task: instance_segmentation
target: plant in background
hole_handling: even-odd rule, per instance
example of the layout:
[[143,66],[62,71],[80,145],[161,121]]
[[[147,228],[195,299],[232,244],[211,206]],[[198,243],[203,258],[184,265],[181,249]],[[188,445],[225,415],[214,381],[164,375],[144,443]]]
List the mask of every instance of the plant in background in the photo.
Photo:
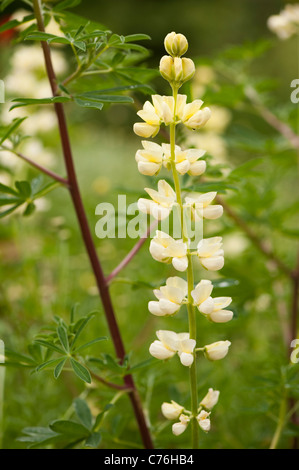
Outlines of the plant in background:
[[178,93],[181,86],[193,77],[195,70],[194,62],[188,58],[182,58],[188,48],[188,42],[184,35],[173,32],[166,36],[164,46],[169,55],[163,56],[160,62],[160,73],[169,83],[172,89],[172,96],[153,95],[151,104],[148,100],[138,114],[145,122],[134,124],[134,130],[137,135],[146,138],[156,136],[162,124],[169,126],[170,143],[159,146],[153,142],[143,141],[144,150],[138,150],[136,156],[139,172],[148,175],[157,175],[163,165],[172,173],[174,189],[164,179],[158,180],[158,191],[145,188],[152,200],[140,198],[137,205],[141,211],[150,214],[159,221],[168,218],[174,206],[178,208],[182,239],[176,241],[166,233],[157,230],[156,236],[151,243],[150,250],[153,258],[161,262],[171,262],[178,271],[187,271],[187,280],[177,277],[168,278],[165,285],[154,291],[157,301],[149,301],[149,311],[156,316],[170,316],[177,314],[183,304],[187,306],[188,318],[188,332],[178,333],[166,330],[160,330],[156,333],[158,338],[150,346],[149,351],[152,356],[161,360],[169,359],[177,354],[182,365],[189,368],[191,411],[174,402],[162,404],[162,412],[166,418],[178,420],[172,427],[174,435],[183,434],[190,422],[192,430],[192,448],[199,448],[199,428],[206,432],[210,430],[210,411],[218,401],[219,391],[210,390],[198,405],[198,364],[197,355],[202,351],[208,360],[215,361],[225,357],[231,341],[220,341],[199,347],[198,343],[197,310],[212,322],[221,323],[231,320],[233,315],[231,311],[224,310],[233,300],[229,297],[211,298],[213,287],[211,281],[204,279],[194,286],[193,255],[200,257],[204,269],[213,271],[221,269],[223,265],[223,251],[221,247],[221,237],[202,239],[198,244],[197,251],[192,250],[188,218],[198,222],[204,219],[218,219],[224,210],[220,204],[211,205],[217,193],[211,192],[201,194],[194,192],[188,193],[183,197],[179,175],[189,174],[193,176],[202,175],[207,167],[203,160],[204,150],[190,149],[182,150],[176,143],[176,126],[181,124],[192,130],[200,130],[211,116],[210,108],[202,107],[204,101],[196,100],[187,104],[187,96]]

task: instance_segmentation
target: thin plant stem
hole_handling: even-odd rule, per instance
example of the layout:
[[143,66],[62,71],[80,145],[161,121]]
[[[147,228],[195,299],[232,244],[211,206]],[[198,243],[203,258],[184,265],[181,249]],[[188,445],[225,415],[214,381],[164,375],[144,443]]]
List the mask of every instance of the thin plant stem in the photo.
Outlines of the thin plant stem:
[[[180,211],[181,227],[183,241],[189,245],[188,235],[186,231],[184,220],[184,213],[179,178],[175,163],[175,129],[176,125],[175,123],[177,94],[177,89],[173,88],[174,106],[174,123],[170,124],[170,136],[171,158],[171,166],[175,188],[176,196]],[[196,354],[194,352],[194,359],[189,372],[191,399],[191,411],[192,415],[191,422],[192,448],[197,449],[199,445],[199,427],[196,418],[198,412],[197,381]],[[193,271],[192,258],[189,247],[187,255],[188,259],[187,277],[188,289],[188,301],[187,308],[188,312],[189,330],[190,339],[194,339],[196,341],[197,337],[196,326],[196,317],[193,305],[193,299],[191,293],[194,287],[194,278]]]
[[281,398],[281,400],[279,414],[277,426],[274,434],[269,448],[272,449],[276,449],[276,448],[278,444],[284,427],[286,414],[287,410],[287,401],[285,392],[284,392]]
[[[100,261],[98,257],[91,233],[83,204],[75,170],[72,153],[64,110],[62,103],[55,103],[54,105],[58,121],[59,130],[65,164],[68,177],[70,193],[85,246],[96,280],[97,285],[102,302],[109,329],[117,356],[122,364],[126,355],[122,338],[116,318],[109,290]],[[124,378],[125,386],[132,389],[129,395],[133,408],[143,443],[146,448],[153,448],[152,440],[144,414],[140,398],[133,379],[132,375],[128,373]],[[54,97],[58,93],[56,76],[53,68],[49,46],[46,42],[41,41],[48,77]],[[39,31],[44,32],[44,24],[40,0],[33,0],[33,5]]]

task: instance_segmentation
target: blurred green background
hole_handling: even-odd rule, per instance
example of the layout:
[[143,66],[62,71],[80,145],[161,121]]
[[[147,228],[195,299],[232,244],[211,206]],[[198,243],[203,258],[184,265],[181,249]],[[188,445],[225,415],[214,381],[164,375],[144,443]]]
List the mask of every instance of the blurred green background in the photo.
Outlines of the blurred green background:
[[[239,283],[218,292],[233,297],[234,321],[223,325],[213,325],[199,318],[199,341],[205,344],[226,338],[233,343],[227,359],[216,363],[199,360],[199,396],[204,396],[209,386],[221,391],[220,401],[212,418],[212,431],[201,439],[201,448],[263,448],[268,446],[275,429],[280,400],[282,368],[288,363],[281,325],[287,325],[291,298],[291,285],[281,272],[277,271],[225,214],[221,222],[206,224],[205,236],[223,235],[226,264],[219,276],[235,280]],[[0,336],[8,347],[23,353],[43,325],[50,323],[54,314],[67,319],[72,306],[78,302],[80,316],[97,307],[101,312],[87,327],[86,340],[101,335],[109,335],[91,271],[80,236],[68,192],[61,187],[49,195],[44,206],[29,218],[16,214],[4,220],[0,229]],[[182,32],[189,40],[188,56],[201,63],[207,63],[227,48],[263,38],[276,40],[266,25],[268,16],[279,12],[286,3],[278,0],[187,0],[140,1],[136,0],[102,2],[84,1],[72,11],[101,23],[117,34],[148,33],[153,40],[144,43],[152,52],[142,65],[157,68],[162,54],[164,36],[171,31]],[[237,192],[230,191],[224,196],[268,246],[272,247],[290,268],[294,267],[298,233],[297,220],[298,174],[296,153],[258,116],[236,103],[229,106],[229,93],[224,107],[231,113],[228,126],[221,138],[225,143],[225,155],[220,154],[211,164],[225,165],[227,171],[258,157],[262,159],[257,170],[245,170],[237,180]],[[138,173],[134,157],[141,140],[133,134],[132,125],[137,119],[134,106],[105,106],[103,111],[86,111],[69,104],[67,113],[78,176],[92,232],[98,219],[95,213],[96,205],[104,201],[117,203],[117,195],[125,188],[131,190],[127,202],[134,202],[150,182]],[[6,372],[4,411],[4,448],[20,448],[26,445],[15,440],[25,426],[45,426],[52,420],[63,416],[74,398],[84,390],[84,385],[67,371],[56,382],[49,370],[31,375],[26,369],[8,368]],[[186,330],[185,311],[171,319],[155,318],[148,313],[147,302],[154,299],[151,289],[131,286],[128,282],[114,282],[111,289],[113,301],[128,353],[132,352],[132,362],[136,363],[149,358],[148,348],[158,329]],[[189,447],[189,430],[179,438],[175,438],[160,412],[161,402],[173,399],[189,407],[188,370],[183,370],[176,360],[138,371],[136,378],[149,418],[154,427],[157,447]],[[295,128],[297,109],[289,103],[290,83],[298,74],[298,44],[296,36],[287,41],[275,41],[275,46],[249,65],[248,73],[277,80],[277,85],[269,100]],[[141,445],[127,397],[122,397],[105,421],[104,448]],[[121,274],[123,278],[156,284],[177,272],[168,266],[155,262],[149,254],[147,241],[141,251]],[[95,239],[99,255],[107,275],[134,245],[134,239]],[[44,145],[54,153],[54,170],[64,174],[58,134],[56,129],[41,137]],[[99,411],[112,398],[113,392],[101,386],[90,392],[90,405]],[[1,64],[5,73],[9,73],[11,56],[18,45],[0,43]],[[13,168],[11,180],[37,176],[37,171],[21,166]],[[109,341],[93,347],[91,355],[114,350]],[[219,99],[217,92],[207,86],[205,101],[210,105]],[[164,80],[157,78],[152,82],[158,93],[168,93]],[[295,430],[288,429],[281,444],[287,448]],[[289,204],[293,207],[287,221],[278,218]],[[204,274],[197,265],[195,275],[198,282]],[[136,104],[138,109],[146,98],[138,94]],[[68,66],[71,71],[75,64],[67,53]],[[233,101],[234,89],[229,90]],[[282,231],[287,226],[289,235]]]

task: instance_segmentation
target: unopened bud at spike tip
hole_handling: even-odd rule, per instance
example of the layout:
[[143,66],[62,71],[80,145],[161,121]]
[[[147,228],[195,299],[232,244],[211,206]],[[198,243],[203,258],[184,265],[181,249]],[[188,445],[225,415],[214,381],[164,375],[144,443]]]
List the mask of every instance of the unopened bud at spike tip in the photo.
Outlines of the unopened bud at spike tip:
[[179,33],[177,35],[175,32],[171,32],[165,37],[164,44],[166,51],[173,57],[179,57],[183,55],[187,52],[188,48],[188,42],[185,36],[184,35]]

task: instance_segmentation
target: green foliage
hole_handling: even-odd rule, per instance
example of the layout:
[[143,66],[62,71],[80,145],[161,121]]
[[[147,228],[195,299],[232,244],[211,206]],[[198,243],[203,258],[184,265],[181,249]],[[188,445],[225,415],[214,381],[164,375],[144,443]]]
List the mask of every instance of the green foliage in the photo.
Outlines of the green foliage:
[[28,448],[31,449],[54,445],[60,448],[68,449],[80,446],[94,448],[98,448],[101,442],[102,435],[99,431],[102,419],[113,405],[109,404],[105,406],[103,411],[98,414],[93,420],[90,409],[86,401],[81,398],[76,398],[73,403],[73,407],[77,421],[62,419],[58,419],[50,423],[48,427],[28,427],[23,430],[24,436],[18,438],[19,442],[24,442],[28,444]]
[[0,183],[0,206],[11,206],[0,213],[0,219],[12,213],[21,206],[26,205],[23,214],[25,216],[31,215],[35,209],[34,201],[42,197],[60,185],[54,181],[43,186],[43,177],[38,177],[30,181],[15,181],[15,189]]

